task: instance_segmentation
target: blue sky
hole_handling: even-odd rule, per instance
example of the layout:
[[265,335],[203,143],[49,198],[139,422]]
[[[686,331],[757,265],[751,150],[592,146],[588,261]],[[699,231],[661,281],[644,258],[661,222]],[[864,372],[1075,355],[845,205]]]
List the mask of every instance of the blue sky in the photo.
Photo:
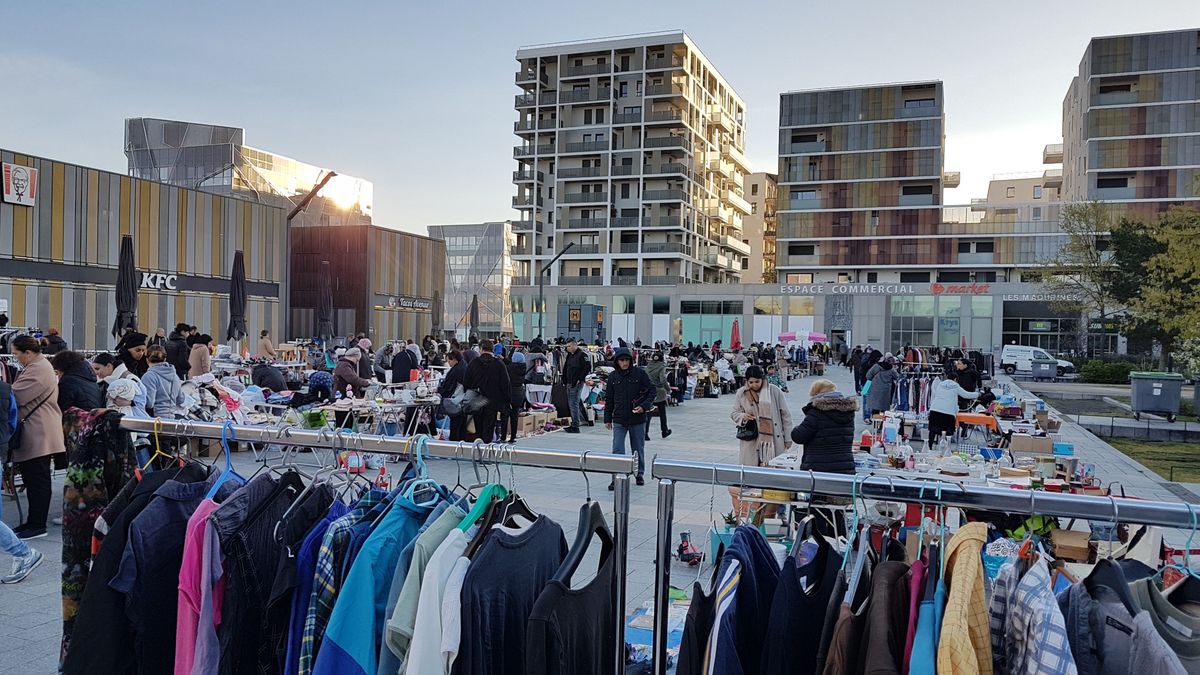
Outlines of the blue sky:
[[947,129],[946,169],[962,171],[962,187],[947,194],[949,204],[984,195],[991,175],[1041,170],[1041,147],[1061,138],[1061,101],[1091,36],[1200,27],[1196,0],[983,3],[979,2],[663,2],[225,2],[12,2],[3,9],[4,39],[0,44],[0,69],[5,81],[0,147],[123,172],[123,118],[154,116],[245,127],[248,144],[374,181],[376,224],[424,233],[428,224],[498,220],[517,215],[510,209],[514,110],[515,49],[523,45],[663,30],[685,29],[747,103],[748,157],[758,170],[775,170],[779,93],[787,90],[937,78],[945,82]]

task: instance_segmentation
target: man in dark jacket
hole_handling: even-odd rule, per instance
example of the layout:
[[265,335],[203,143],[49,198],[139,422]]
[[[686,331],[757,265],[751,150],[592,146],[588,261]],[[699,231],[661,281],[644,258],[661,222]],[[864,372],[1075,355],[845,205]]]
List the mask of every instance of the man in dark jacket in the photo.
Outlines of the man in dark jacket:
[[63,412],[73,407],[88,411],[104,407],[99,385],[92,367],[80,353],[72,351],[62,351],[53,356],[51,363],[59,378],[57,403]]
[[475,391],[487,399],[487,403],[480,409],[473,413],[477,438],[486,443],[493,441],[498,414],[507,413],[510,408],[509,401],[511,386],[508,372],[503,362],[494,357],[492,340],[484,339],[479,344],[479,354],[468,364],[465,376],[464,389],[471,391]]
[[579,346],[573,337],[567,344],[562,374],[563,383],[567,389],[567,396],[572,422],[571,426],[566,429],[566,433],[580,433],[579,427],[584,418],[580,396],[582,384],[591,370],[591,363],[590,359]]
[[[954,361],[954,366],[957,376],[957,381],[959,385],[963,390],[971,392],[977,391],[980,381],[979,374],[970,359],[965,358],[961,358]],[[974,405],[975,400],[961,397],[958,400],[960,410],[967,410]]]
[[46,335],[47,344],[43,346],[41,352],[44,356],[49,357],[57,354],[61,352],[68,351],[69,347],[65,341],[61,336],[57,328],[50,328]]
[[836,391],[834,383],[827,379],[818,379],[810,387],[811,401],[802,408],[805,416],[801,423],[791,430],[792,441],[803,446],[801,469],[846,474],[855,474],[855,468],[852,451],[855,428],[855,412],[858,408],[857,400],[843,395]]
[[269,363],[259,363],[253,367],[251,374],[252,383],[260,388],[267,389],[277,393],[287,390],[287,385],[284,377],[282,373],[279,369]]
[[623,348],[615,351],[614,356],[615,369],[608,377],[605,399],[604,420],[606,427],[613,431],[612,452],[616,454],[626,454],[625,437],[629,437],[630,446],[637,459],[636,483],[644,486],[644,452],[646,413],[655,405],[656,389],[643,369],[634,365],[629,350]]
[[392,371],[391,382],[394,383],[406,382],[410,381],[411,371],[419,367],[412,352],[403,346],[399,346],[396,351],[393,357],[391,367]]
[[192,327],[185,323],[179,323],[168,337],[165,348],[167,353],[167,361],[174,366],[180,379],[185,379],[190,369],[189,359],[191,348],[187,342],[187,338],[193,334]]

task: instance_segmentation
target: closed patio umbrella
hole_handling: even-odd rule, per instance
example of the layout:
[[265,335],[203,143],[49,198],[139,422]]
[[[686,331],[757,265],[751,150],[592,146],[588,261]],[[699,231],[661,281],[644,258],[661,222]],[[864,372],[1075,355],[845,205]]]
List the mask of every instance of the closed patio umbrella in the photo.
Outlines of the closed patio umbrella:
[[332,285],[329,261],[322,261],[318,281],[318,296],[316,318],[316,337],[322,340],[328,340],[334,338],[333,319],[333,304]]
[[132,235],[123,235],[121,243],[115,291],[116,295],[116,316],[112,329],[112,335],[118,339],[127,327],[137,331],[137,293],[138,285],[134,257]]
[[478,335],[479,319],[478,295],[476,293],[472,298],[469,313],[469,325],[470,331],[469,335],[475,336]]
[[735,319],[732,325],[731,331],[730,348],[735,351],[740,350],[742,346],[741,341],[739,320]]
[[241,340],[247,333],[245,317],[247,299],[246,294],[244,256],[243,251],[239,250],[235,252],[230,282],[229,299],[229,312],[230,316],[226,339],[232,341]]

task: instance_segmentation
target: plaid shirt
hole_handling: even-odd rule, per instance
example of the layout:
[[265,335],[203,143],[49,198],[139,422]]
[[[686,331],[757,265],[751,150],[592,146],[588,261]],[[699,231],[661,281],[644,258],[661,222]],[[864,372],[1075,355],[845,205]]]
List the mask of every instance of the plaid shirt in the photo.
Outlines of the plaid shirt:
[[1019,575],[1017,565],[1007,564],[999,573],[989,610],[994,663],[997,673],[1011,673],[1015,675],[1076,675],[1077,669],[1070,646],[1064,618],[1051,588],[1051,580],[1046,562],[1038,558],[1024,575]]
[[974,522],[963,526],[949,541],[946,552],[945,580],[949,589],[937,652],[937,673],[989,675],[993,673],[988,611],[981,553],[987,537],[987,524]]
[[324,534],[318,554],[313,586],[308,605],[302,636],[299,657],[299,675],[311,675],[319,645],[323,638],[342,583],[343,559],[348,552],[352,527],[387,496],[387,492],[379,489],[372,489],[362,497],[350,512],[332,522]]

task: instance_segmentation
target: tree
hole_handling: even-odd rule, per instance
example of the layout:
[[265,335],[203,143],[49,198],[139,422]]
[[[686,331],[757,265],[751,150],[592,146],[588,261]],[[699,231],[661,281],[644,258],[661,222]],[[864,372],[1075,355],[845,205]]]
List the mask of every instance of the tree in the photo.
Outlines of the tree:
[[1113,293],[1113,263],[1106,244],[1112,226],[1109,206],[1099,202],[1084,202],[1064,206],[1060,215],[1060,228],[1066,236],[1066,240],[1055,256],[1047,261],[1039,276],[1041,285],[1048,294],[1065,299],[1052,301],[1051,306],[1058,311],[1079,315],[1079,348],[1082,353],[1089,352],[1088,338],[1089,318],[1098,316],[1103,321],[1119,304]]
[[1200,212],[1192,208],[1174,207],[1161,216],[1150,234],[1161,249],[1146,262],[1146,276],[1140,293],[1133,302],[1134,313],[1143,320],[1156,322],[1164,329],[1184,338],[1200,338]]
[[[1113,268],[1110,281],[1113,298],[1123,306],[1130,307],[1141,297],[1150,274],[1148,266],[1151,259],[1167,250],[1167,246],[1154,237],[1158,225],[1149,226],[1139,221],[1124,218],[1112,229],[1111,242]],[[1121,322],[1121,331],[1131,342],[1154,341],[1161,345],[1159,368],[1166,370],[1169,360],[1169,356],[1178,332],[1163,327],[1159,316],[1149,313],[1127,312]]]

